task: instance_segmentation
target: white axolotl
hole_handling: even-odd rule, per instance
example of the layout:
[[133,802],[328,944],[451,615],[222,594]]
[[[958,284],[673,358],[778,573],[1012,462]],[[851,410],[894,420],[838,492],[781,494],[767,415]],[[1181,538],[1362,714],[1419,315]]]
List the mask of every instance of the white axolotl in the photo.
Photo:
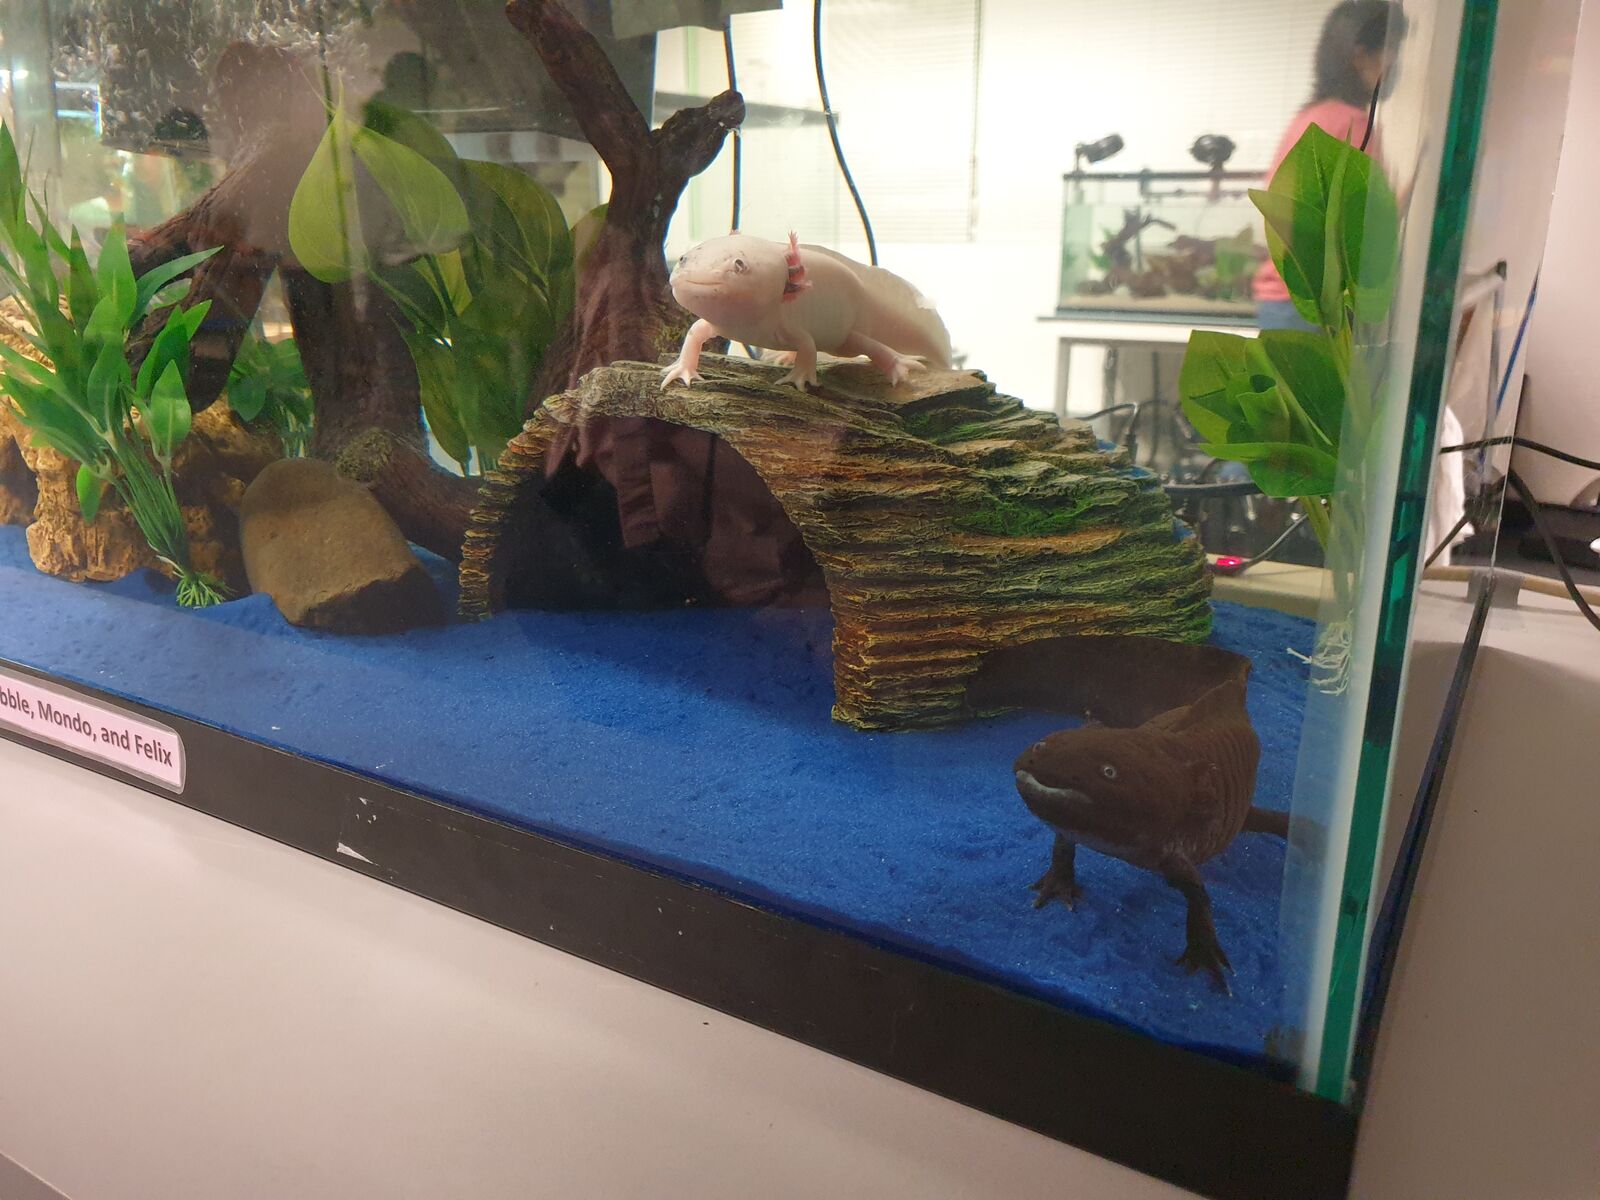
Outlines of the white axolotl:
[[701,243],[679,259],[669,281],[677,302],[699,319],[689,329],[677,360],[663,372],[663,389],[675,381],[689,384],[699,379],[699,359],[706,340],[719,337],[793,355],[793,368],[782,381],[802,388],[815,384],[818,351],[840,357],[866,356],[896,385],[925,363],[944,368],[950,366],[951,344],[944,324],[932,306],[910,283],[886,270],[862,264],[820,246],[800,245],[792,232],[787,245],[736,233]]

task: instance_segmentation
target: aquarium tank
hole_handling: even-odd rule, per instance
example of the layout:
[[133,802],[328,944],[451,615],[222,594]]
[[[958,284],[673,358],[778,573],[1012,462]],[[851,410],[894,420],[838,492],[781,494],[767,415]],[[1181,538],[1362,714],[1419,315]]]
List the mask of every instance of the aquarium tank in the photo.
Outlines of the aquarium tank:
[[[1366,1],[880,0],[359,0],[2,0],[0,186],[0,732],[1013,1121],[1214,1195],[1340,1195],[1361,1098],[1364,989],[1386,948],[1383,863],[1412,796],[1389,785],[1440,410],[1451,354],[1497,11],[1491,0]],[[1252,323],[1264,297],[1293,320],[1189,341],[1178,386],[1192,448],[1230,466],[1221,483],[1295,513],[1319,548],[1292,598],[1242,577],[1175,514],[1186,502],[1119,445],[1052,410],[1055,311]],[[1312,68],[1329,30],[1365,50],[1332,85]]]
[[1121,319],[1197,318],[1212,321],[1247,321],[1254,317],[1252,279],[1269,256],[1258,211],[1250,203],[1248,191],[1265,183],[1264,173],[1222,169],[1220,163],[1215,169],[1125,172],[1078,169],[1066,175],[1062,219],[1059,313],[1110,316]]

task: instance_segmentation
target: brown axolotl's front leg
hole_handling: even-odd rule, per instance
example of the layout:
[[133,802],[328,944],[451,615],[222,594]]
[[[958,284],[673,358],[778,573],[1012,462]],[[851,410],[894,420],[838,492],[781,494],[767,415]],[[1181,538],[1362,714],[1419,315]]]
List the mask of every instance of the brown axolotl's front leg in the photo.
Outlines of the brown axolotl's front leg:
[[1052,900],[1059,898],[1069,910],[1074,909],[1076,901],[1083,895],[1082,890],[1075,880],[1075,855],[1076,845],[1063,834],[1056,833],[1050,866],[1042,877],[1029,887],[1038,893],[1033,908],[1042,908]]
[[1232,995],[1223,971],[1233,969],[1220,944],[1212,915],[1211,900],[1195,867],[1186,857],[1173,853],[1163,858],[1158,869],[1168,884],[1182,893],[1187,901],[1186,949],[1175,961],[1190,973],[1203,968],[1210,974],[1217,990]]

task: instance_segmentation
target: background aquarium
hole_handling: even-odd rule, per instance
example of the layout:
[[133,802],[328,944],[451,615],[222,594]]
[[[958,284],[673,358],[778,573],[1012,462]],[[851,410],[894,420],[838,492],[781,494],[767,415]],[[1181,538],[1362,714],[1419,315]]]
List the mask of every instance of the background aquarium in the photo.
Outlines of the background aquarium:
[[[8,139],[0,148],[0,342],[0,690],[0,727],[344,863],[1151,1170],[1177,1172],[1077,1108],[1050,1104],[1038,1048],[1107,1056],[1106,1085],[1198,1129],[1212,1108],[1173,1108],[1161,1072],[1193,1072],[1194,1086],[1302,1113],[1307,1138],[1343,1129],[1388,798],[1389,759],[1452,331],[1493,23],[1480,2],[1413,1],[1388,38],[1379,161],[1350,161],[1335,199],[1306,182],[1295,203],[1335,209],[1315,332],[1255,337],[1248,281],[1270,244],[1250,188],[1304,101],[1329,1],[734,0],[317,0],[2,0]],[[1161,455],[1148,423],[1068,418],[1063,330],[1088,317],[1177,322],[1145,397],[1110,379],[1109,400],[1165,404]],[[1293,588],[1216,574],[1216,556],[1258,551],[1292,523],[1301,528]],[[124,719],[184,743],[171,765],[119,757]],[[1214,521],[1183,487],[1221,483],[1250,502]],[[1313,1170],[1289,1134],[1262,1171]],[[39,714],[89,704],[91,736]],[[1186,344],[1189,329],[1237,326],[1246,340]]]
[[[1126,315],[1187,314],[1213,321],[1254,317],[1251,280],[1268,255],[1260,227],[1260,215],[1248,199],[1248,189],[1264,184],[1264,173],[1226,169],[1122,172],[1079,170],[1066,176],[1062,224],[1060,309]],[[1214,146],[1198,149],[1216,155]]]

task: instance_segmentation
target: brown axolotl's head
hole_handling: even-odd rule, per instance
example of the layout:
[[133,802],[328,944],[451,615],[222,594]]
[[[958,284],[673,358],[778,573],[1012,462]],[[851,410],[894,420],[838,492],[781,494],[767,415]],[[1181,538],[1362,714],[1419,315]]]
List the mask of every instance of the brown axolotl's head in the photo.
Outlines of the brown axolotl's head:
[[1168,737],[1144,728],[1118,729],[1094,726],[1051,734],[1030,746],[1014,763],[1016,787],[1030,810],[1045,823],[1074,840],[1119,856],[1156,848],[1164,842],[1190,784],[1185,769],[1173,753]]

